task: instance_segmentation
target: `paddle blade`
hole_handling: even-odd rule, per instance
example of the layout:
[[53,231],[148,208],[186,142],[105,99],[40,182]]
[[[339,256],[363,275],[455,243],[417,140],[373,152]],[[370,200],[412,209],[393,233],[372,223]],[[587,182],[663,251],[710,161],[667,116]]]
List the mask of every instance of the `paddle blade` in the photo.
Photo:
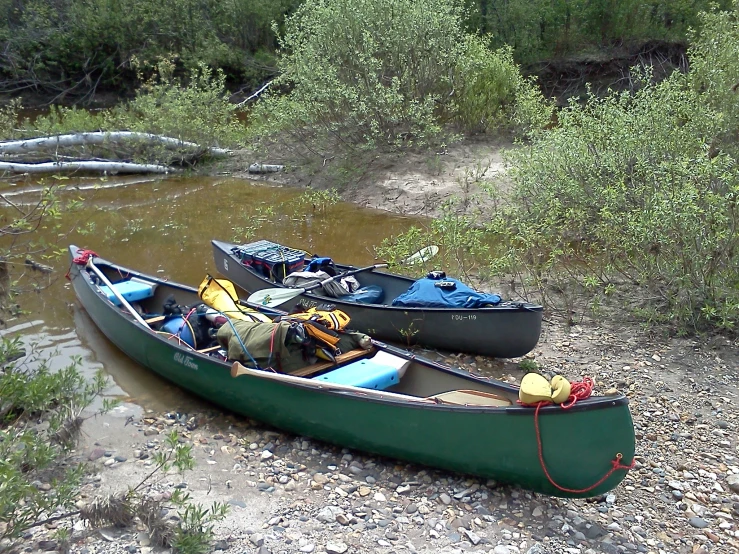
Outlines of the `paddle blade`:
[[413,265],[426,262],[435,256],[439,251],[439,247],[435,245],[431,245],[424,248],[413,254],[401,262],[401,263],[409,265]]
[[305,290],[301,288],[296,289],[286,288],[271,288],[258,291],[249,296],[247,300],[248,303],[267,307],[276,307],[302,294]]

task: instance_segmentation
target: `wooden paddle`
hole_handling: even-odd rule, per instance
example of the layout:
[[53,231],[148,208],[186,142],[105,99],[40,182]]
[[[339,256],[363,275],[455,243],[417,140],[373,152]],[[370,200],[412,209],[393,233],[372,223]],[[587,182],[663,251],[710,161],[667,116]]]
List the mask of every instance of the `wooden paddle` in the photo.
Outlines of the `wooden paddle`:
[[90,257],[87,263],[87,267],[92,270],[103,283],[111,290],[114,295],[121,303],[134,317],[140,324],[147,328],[151,328],[149,325],[141,316],[118,291],[110,281],[98,267],[93,262],[92,256]]
[[[387,267],[391,264],[383,263],[352,270],[343,273],[323,280],[317,283],[301,288],[291,288],[281,287],[265,289],[256,292],[250,295],[247,299],[247,303],[259,305],[265,307],[273,307],[278,306],[304,293],[321,287],[325,284],[345,277],[372,270]],[[397,262],[398,265],[411,265],[429,260],[438,253],[438,246],[432,245],[420,250],[400,262]]]

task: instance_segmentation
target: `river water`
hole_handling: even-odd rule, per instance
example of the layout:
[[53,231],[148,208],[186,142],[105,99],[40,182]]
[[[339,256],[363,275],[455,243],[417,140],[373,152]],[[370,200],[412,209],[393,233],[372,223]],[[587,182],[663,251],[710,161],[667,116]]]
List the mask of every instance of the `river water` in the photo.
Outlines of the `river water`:
[[[93,250],[102,257],[131,268],[195,286],[209,273],[216,274],[209,241],[214,238],[239,242],[266,239],[356,265],[370,265],[376,262],[372,249],[384,239],[403,232],[419,220],[340,202],[318,211],[301,201],[301,192],[293,189],[263,185],[233,178],[189,177],[168,178],[120,177],[102,181],[97,178],[71,178],[65,182],[64,198],[80,198],[82,206],[62,216],[62,230],[75,229],[61,237],[47,230],[44,239],[65,248],[69,243]],[[181,391],[130,360],[104,337],[77,302],[65,275],[69,262],[66,253],[53,262],[54,272],[48,275],[31,272],[27,275],[44,288],[40,291],[24,293],[17,300],[24,314],[8,321],[2,336],[22,335],[27,351],[50,356],[51,368],[63,367],[79,356],[83,373],[89,375],[102,368],[111,378],[111,387],[106,393],[157,411],[170,411],[193,405],[194,400]],[[0,183],[0,192],[17,205],[35,200],[34,184]]]

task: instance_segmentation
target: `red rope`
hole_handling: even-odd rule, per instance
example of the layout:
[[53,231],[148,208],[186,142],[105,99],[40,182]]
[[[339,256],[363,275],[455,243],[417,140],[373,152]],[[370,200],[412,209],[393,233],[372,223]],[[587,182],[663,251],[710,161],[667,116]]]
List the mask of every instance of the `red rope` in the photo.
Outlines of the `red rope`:
[[591,396],[594,384],[592,378],[585,376],[581,382],[571,382],[571,391],[567,400],[560,405],[562,409],[569,409],[579,400],[585,400]]
[[[572,489],[564,487],[555,482],[549,473],[546,466],[543,453],[543,447],[539,423],[539,409],[543,406],[551,404],[552,402],[542,401],[535,404],[536,407],[534,421],[536,434],[538,453],[540,464],[544,473],[551,485],[561,491],[574,494],[582,494],[592,491],[603,483],[617,470],[631,470],[635,465],[635,459],[628,465],[621,464],[622,456],[621,452],[616,454],[615,459],[611,460],[611,468],[600,480],[588,487],[581,489]],[[580,382],[575,382],[571,383],[571,392],[566,402],[559,405],[563,409],[568,409],[575,405],[578,400],[584,400],[591,396],[594,383],[590,377],[586,377]]]
[[271,361],[274,350],[274,342],[276,333],[279,327],[279,325],[274,325],[274,327],[271,333],[270,344],[270,351],[269,356],[267,362],[267,367],[271,367]]
[[80,265],[86,265],[90,258],[91,257],[99,257],[94,251],[90,250],[79,250],[77,256],[73,259],[73,263]]
[[[72,264],[82,265],[86,265],[91,257],[99,257],[94,251],[90,250],[78,250],[77,256],[72,260]],[[71,280],[70,274],[71,268],[71,264],[70,267],[65,275],[66,280]]]

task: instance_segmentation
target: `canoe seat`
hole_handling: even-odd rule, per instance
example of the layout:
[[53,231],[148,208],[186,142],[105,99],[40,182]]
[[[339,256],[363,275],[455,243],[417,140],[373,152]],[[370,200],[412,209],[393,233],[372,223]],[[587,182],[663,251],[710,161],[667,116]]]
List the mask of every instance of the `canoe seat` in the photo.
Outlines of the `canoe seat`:
[[449,404],[477,406],[498,406],[503,407],[513,405],[510,399],[491,393],[472,390],[454,390],[435,395],[428,398],[440,403]]
[[378,390],[384,390],[398,384],[410,361],[381,350],[374,357],[358,360],[313,378],[315,380]]
[[[152,297],[157,284],[149,282],[132,277],[128,280],[112,283],[112,287],[127,301],[132,302]],[[104,285],[99,287],[111,302],[117,306],[121,306],[121,303],[113,291],[107,286]]]
[[336,366],[338,364],[344,363],[369,354],[368,350],[360,349],[355,349],[348,352],[336,356],[336,362],[321,362],[307,366],[294,371],[290,372],[291,375],[301,377],[308,377],[319,373]]

